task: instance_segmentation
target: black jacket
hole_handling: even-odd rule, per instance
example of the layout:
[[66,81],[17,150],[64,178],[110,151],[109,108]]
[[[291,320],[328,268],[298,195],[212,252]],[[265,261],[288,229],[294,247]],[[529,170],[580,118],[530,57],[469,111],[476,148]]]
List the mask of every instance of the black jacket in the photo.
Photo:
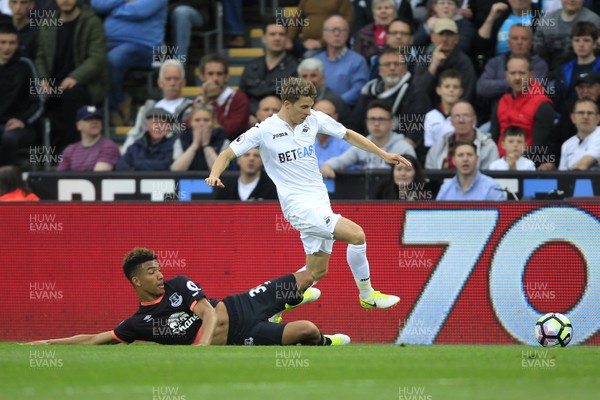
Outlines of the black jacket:
[[0,111],[0,123],[4,124],[12,118],[16,118],[29,125],[35,122],[43,113],[43,99],[40,86],[38,85],[39,79],[34,65],[32,61],[26,58],[19,57],[18,50],[6,64],[0,66]]
[[273,70],[268,70],[265,61],[265,57],[260,57],[249,62],[246,66],[240,80],[239,89],[248,96],[250,104],[250,113],[254,114],[258,108],[258,104],[261,99],[270,95],[278,96],[277,88],[283,78],[296,77],[298,62],[292,55],[288,54]]

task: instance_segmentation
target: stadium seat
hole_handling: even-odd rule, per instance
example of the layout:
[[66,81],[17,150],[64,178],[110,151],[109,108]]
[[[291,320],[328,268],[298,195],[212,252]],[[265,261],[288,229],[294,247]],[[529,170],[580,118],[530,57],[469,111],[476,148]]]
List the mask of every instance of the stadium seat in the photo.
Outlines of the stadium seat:
[[203,41],[204,50],[206,53],[210,52],[210,40],[211,36],[215,36],[216,47],[216,51],[220,53],[223,51],[223,6],[221,1],[212,1],[213,5],[214,15],[212,23],[210,26],[203,28],[192,28],[192,36],[197,36],[202,37]]

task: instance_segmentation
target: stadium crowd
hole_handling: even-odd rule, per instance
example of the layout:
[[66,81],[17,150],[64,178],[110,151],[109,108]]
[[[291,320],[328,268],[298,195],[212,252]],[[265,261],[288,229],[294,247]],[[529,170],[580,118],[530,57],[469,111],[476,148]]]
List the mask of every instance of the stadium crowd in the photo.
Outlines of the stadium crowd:
[[[516,170],[559,171],[600,169],[600,58],[599,53],[600,1],[596,0],[359,0],[288,1],[262,24],[262,56],[241,62],[243,69],[237,85],[230,85],[232,65],[240,65],[227,49],[222,54],[203,50],[201,59],[195,62],[201,87],[195,94],[184,93],[194,30],[213,28],[214,0],[1,0],[0,9],[0,49],[0,164],[29,168],[31,148],[62,155],[54,167],[58,171],[208,171],[220,152],[248,128],[275,114],[281,105],[278,98],[282,80],[296,75],[312,82],[317,89],[315,108],[357,131],[385,150],[408,156],[414,168],[393,167],[338,139],[318,135],[315,144],[323,177],[334,178],[336,171],[390,169],[390,178],[377,195],[382,199],[411,199],[426,183],[428,170],[456,170],[456,182],[443,185],[438,198],[445,200],[462,199],[452,193],[476,193],[477,183],[491,185],[481,170]],[[255,153],[232,163],[230,168],[243,170],[237,189],[223,198],[273,198],[274,191]],[[163,97],[136,102],[124,83],[133,68],[151,69],[159,48],[173,50],[160,59],[157,83]],[[222,0],[227,47],[248,47],[248,34],[240,0]],[[505,195],[496,188],[487,196],[463,199],[498,199]],[[123,140],[113,132],[129,126]],[[43,130],[50,132],[45,142]]]

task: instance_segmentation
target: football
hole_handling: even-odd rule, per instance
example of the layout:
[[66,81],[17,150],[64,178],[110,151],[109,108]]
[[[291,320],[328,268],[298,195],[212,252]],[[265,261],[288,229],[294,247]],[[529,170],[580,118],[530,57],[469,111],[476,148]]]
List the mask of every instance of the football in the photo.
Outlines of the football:
[[538,342],[545,347],[552,347],[558,345],[565,348],[571,340],[573,333],[573,328],[569,319],[560,313],[549,313],[539,318],[535,326],[535,332]]

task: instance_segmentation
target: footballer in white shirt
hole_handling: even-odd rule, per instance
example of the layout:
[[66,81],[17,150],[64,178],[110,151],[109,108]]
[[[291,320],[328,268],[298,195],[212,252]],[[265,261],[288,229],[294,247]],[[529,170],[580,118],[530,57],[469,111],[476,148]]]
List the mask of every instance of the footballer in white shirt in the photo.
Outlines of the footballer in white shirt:
[[[206,182],[210,186],[225,187],[219,178],[231,161],[252,148],[258,148],[268,174],[275,184],[284,216],[300,234],[306,255],[306,269],[310,270],[315,283],[326,275],[334,239],[348,243],[347,260],[360,292],[359,299],[361,306],[366,309],[376,308],[385,309],[396,305],[400,300],[398,296],[387,295],[375,290],[371,287],[369,264],[366,255],[366,241],[364,232],[358,224],[332,211],[328,194],[319,169],[315,151],[315,136],[320,133],[343,139],[357,147],[375,154],[391,164],[401,163],[410,166],[410,162],[397,154],[385,152],[359,133],[348,129],[324,113],[312,110],[316,89],[312,83],[298,78],[285,78],[280,88],[282,105],[280,111],[247,131],[230,144],[218,157]],[[317,299],[321,292],[312,287],[305,292],[303,304]]]

